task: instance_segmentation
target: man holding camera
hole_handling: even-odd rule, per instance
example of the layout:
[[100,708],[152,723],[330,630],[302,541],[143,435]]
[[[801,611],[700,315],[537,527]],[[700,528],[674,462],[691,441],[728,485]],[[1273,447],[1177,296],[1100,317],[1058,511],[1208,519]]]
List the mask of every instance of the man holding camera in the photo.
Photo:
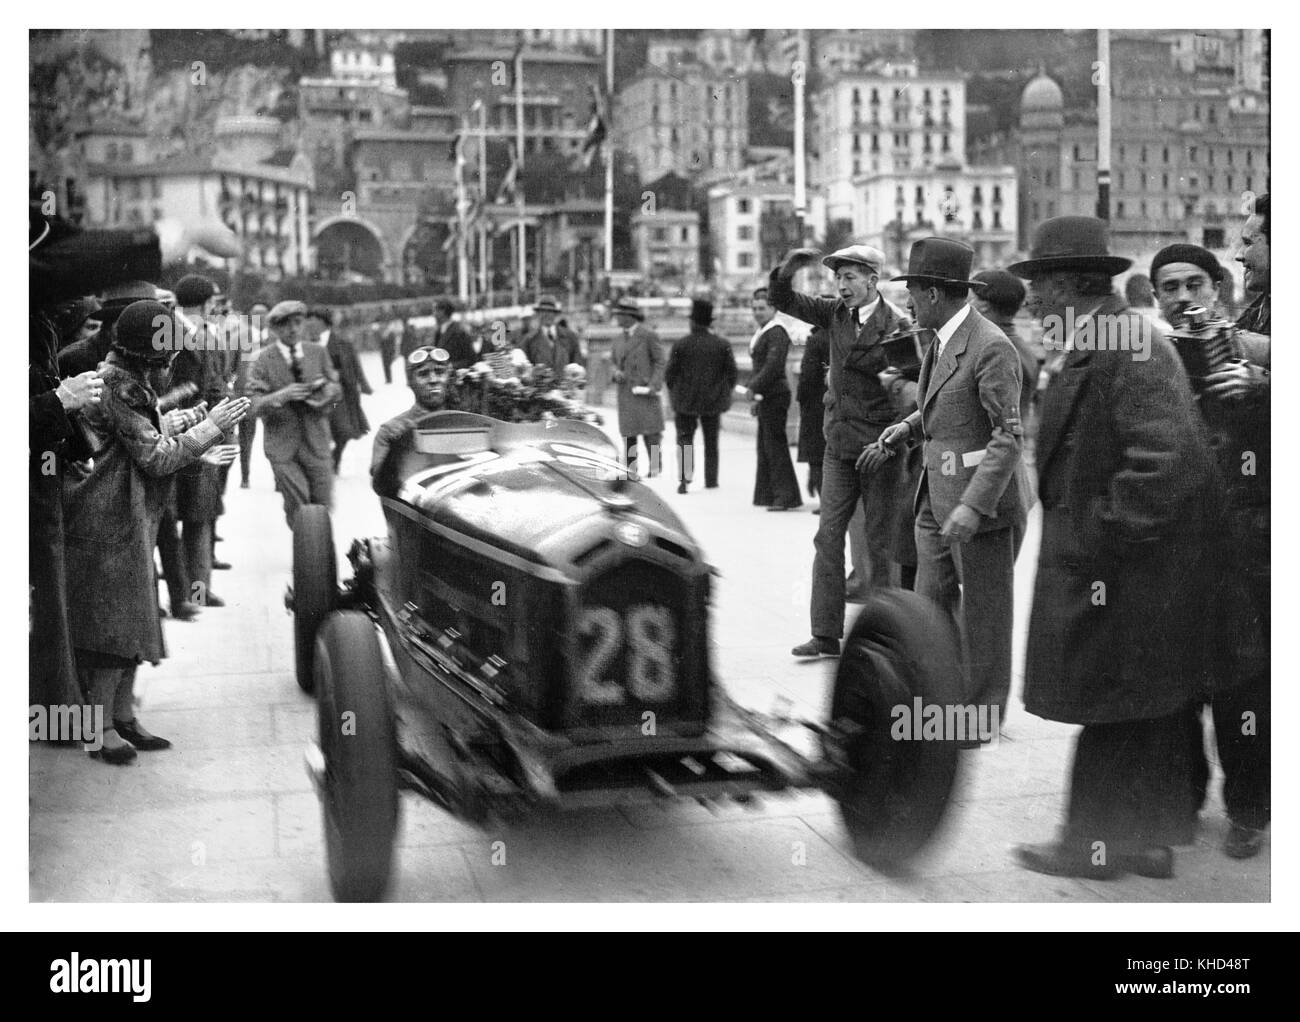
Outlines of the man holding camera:
[[307,309],[301,301],[282,301],[272,308],[266,320],[274,342],[265,347],[249,373],[247,393],[252,400],[251,413],[263,419],[265,426],[264,449],[283,500],[286,519],[292,530],[296,509],[303,504],[331,505],[333,472],[330,414],[332,406],[342,396],[338,377],[322,345],[302,339]]

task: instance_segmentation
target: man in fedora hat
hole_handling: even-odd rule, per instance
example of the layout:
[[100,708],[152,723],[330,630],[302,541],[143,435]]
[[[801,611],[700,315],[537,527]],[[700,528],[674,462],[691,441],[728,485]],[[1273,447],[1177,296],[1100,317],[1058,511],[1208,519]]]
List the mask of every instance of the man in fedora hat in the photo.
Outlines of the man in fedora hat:
[[664,379],[675,416],[679,470],[678,494],[685,494],[693,477],[694,457],[694,436],[697,424],[703,428],[705,488],[717,488],[719,470],[718,441],[720,417],[730,406],[738,374],[731,344],[709,330],[713,320],[713,302],[698,297],[692,301],[689,334],[674,343],[668,358]]
[[888,587],[897,486],[900,474],[892,461],[872,475],[859,470],[858,457],[894,419],[893,404],[877,375],[889,365],[881,340],[905,322],[907,315],[880,296],[876,288],[885,255],[872,247],[858,244],[838,251],[820,260],[834,272],[839,299],[822,299],[800,294],[791,287],[794,274],[802,265],[817,260],[821,254],[807,249],[792,250],[771,274],[767,298],[772,307],[828,331],[830,354],[825,402],[825,439],[819,526],[816,534],[810,614],[813,638],[791,650],[795,657],[838,656],[844,627],[845,593],[845,539],[856,505],[862,505],[870,567],[869,586]]
[[305,503],[331,505],[333,477],[330,423],[331,408],[342,394],[337,375],[323,346],[303,339],[307,309],[301,301],[281,301],[270,310],[266,320],[274,341],[266,345],[249,372],[247,395],[253,399],[252,413],[265,422],[264,449],[282,498],[287,522],[292,529],[297,508]]
[[538,322],[535,328],[524,338],[521,347],[530,364],[546,366],[554,372],[557,380],[562,378],[566,366],[572,364],[586,365],[577,336],[568,326],[556,323],[562,309],[553,297],[543,296],[534,307]]
[[917,325],[935,332],[920,369],[916,410],[884,432],[876,457],[904,442],[923,444],[924,467],[913,503],[917,560],[916,591],[942,605],[961,625],[970,701],[1004,712],[1010,685],[1014,562],[1027,515],[1023,495],[1029,489],[1021,458],[1022,434],[1020,414],[1021,372],[1019,355],[1000,329],[967,304],[969,289],[983,290],[982,284],[969,278],[974,251],[962,242],[938,237],[918,240],[910,249],[908,272],[893,279],[905,281]]
[[663,387],[666,362],[656,333],[643,324],[644,314],[635,300],[620,297],[613,309],[614,318],[622,333],[614,339],[609,356],[613,369],[612,378],[617,386],[617,405],[620,435],[624,438],[625,460],[629,470],[636,471],[638,436],[644,440],[649,460],[645,476],[654,477],[660,470],[660,446],[664,421],[660,393]]
[[1195,826],[1189,742],[1194,702],[1203,690],[1212,634],[1204,594],[1213,593],[1216,544],[1222,529],[1223,490],[1179,358],[1168,340],[1153,332],[1144,352],[1115,342],[1117,336],[1141,329],[1143,321],[1113,289],[1113,278],[1132,262],[1109,253],[1106,224],[1097,218],[1070,216],[1046,220],[1035,232],[1030,258],[1008,268],[1030,282],[1029,308],[1059,340],[1049,352],[1036,456],[1043,521],[1025,667],[1024,700],[1030,714],[1079,725],[1065,825],[1055,842],[1017,848],[1020,864],[1037,872],[1104,879],[1126,872],[1161,878],[1173,876],[1172,845],[1189,842]]

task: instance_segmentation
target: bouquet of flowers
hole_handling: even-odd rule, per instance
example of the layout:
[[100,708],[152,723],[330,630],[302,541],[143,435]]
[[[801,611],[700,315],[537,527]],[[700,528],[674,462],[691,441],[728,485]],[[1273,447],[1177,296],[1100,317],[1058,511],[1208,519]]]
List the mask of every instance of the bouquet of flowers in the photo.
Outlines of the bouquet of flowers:
[[566,367],[564,383],[558,383],[552,370],[545,366],[525,366],[516,377],[500,378],[488,362],[479,362],[467,369],[459,370],[456,375],[456,407],[460,410],[475,412],[508,422],[536,422],[551,419],[573,419],[601,425],[604,419],[582,403],[582,392],[585,388],[585,370],[576,365]]

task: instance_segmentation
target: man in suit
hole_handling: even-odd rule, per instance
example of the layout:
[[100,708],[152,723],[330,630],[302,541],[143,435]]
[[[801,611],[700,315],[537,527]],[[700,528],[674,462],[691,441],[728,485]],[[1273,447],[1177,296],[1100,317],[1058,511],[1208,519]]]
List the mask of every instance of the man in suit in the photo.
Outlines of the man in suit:
[[[452,370],[468,368],[478,361],[478,355],[474,347],[474,339],[464,324],[454,319],[455,305],[448,299],[439,299],[436,305],[437,329],[435,339],[429,343],[448,352],[452,362]],[[410,355],[404,349],[403,355]]]
[[565,367],[570,364],[586,365],[578,337],[570,328],[556,322],[561,310],[556,300],[549,296],[543,296],[533,308],[539,323],[523,340],[522,349],[530,364],[546,366],[553,371],[557,380],[562,379]]
[[794,657],[838,657],[845,616],[845,537],[856,505],[861,503],[870,562],[870,586],[890,586],[890,552],[895,521],[895,495],[900,474],[893,458],[873,475],[859,471],[858,457],[893,419],[893,405],[878,376],[889,363],[880,341],[906,320],[906,315],[879,295],[876,286],[885,255],[870,246],[855,245],[821,259],[835,274],[838,300],[819,299],[796,292],[792,286],[793,276],[802,265],[819,258],[819,252],[803,249],[792,250],[771,274],[767,299],[775,309],[827,330],[831,339],[825,415],[826,450],[823,462],[820,522],[815,539],[811,602],[812,639],[791,650]]
[[300,301],[282,301],[272,308],[266,320],[274,341],[265,347],[250,371],[247,394],[253,400],[251,413],[265,420],[264,449],[282,497],[287,522],[292,530],[296,508],[305,503],[331,505],[333,473],[331,452],[330,409],[342,395],[338,377],[323,347],[303,339],[306,306]]
[[336,328],[332,311],[327,307],[315,306],[308,312],[308,331],[314,334],[315,342],[324,347],[338,376],[342,397],[331,410],[330,426],[334,444],[332,459],[334,474],[338,474],[342,456],[347,443],[368,433],[370,429],[360,398],[361,394],[371,394],[372,390],[362,368],[354,345],[342,332],[341,326]]
[[988,705],[1003,717],[1010,688],[1014,561],[1025,522],[1028,484],[1021,459],[1022,431],[1020,415],[1021,371],[1018,353],[1000,330],[967,304],[968,290],[983,286],[969,278],[974,252],[960,241],[929,237],[912,244],[907,273],[893,279],[905,281],[917,325],[936,332],[920,368],[917,410],[883,432],[879,447],[892,449],[901,442],[923,443],[924,469],[914,502],[917,563],[916,591],[936,602],[961,623],[970,702]]
[[786,427],[791,398],[786,366],[790,345],[789,335],[776,317],[776,311],[768,301],[768,288],[758,288],[752,296],[752,314],[759,327],[750,344],[752,373],[747,390],[748,396],[756,402],[757,432],[757,462],[753,503],[770,511],[785,511],[802,506],[797,479],[790,456]]
[[1132,262],[1109,254],[1106,224],[1096,218],[1068,216],[1045,221],[1035,232],[1030,259],[1008,268],[1030,282],[1029,308],[1044,324],[1049,376],[1039,425],[1037,462],[1043,522],[1026,658],[1024,696],[1027,711],[1047,719],[1083,725],[1076,744],[1065,825],[1056,841],[1016,849],[1021,866],[1038,872],[1106,880],[1126,871],[1160,879],[1173,876],[1172,846],[1192,840],[1195,823],[1188,741],[1194,703],[1204,690],[1205,667],[1218,636],[1210,620],[1223,524],[1223,491],[1184,370],[1172,345],[1126,305],[1111,281]]
[[737,368],[731,346],[727,341],[709,330],[714,317],[712,301],[697,298],[692,301],[689,334],[675,342],[670,352],[664,376],[674,414],[677,438],[679,473],[678,494],[685,494],[693,478],[694,456],[694,436],[697,424],[702,427],[704,443],[705,489],[718,487],[719,460],[718,443],[720,415],[729,408],[737,379]]
[[643,324],[644,314],[634,300],[623,298],[616,302],[613,313],[621,334],[614,339],[609,356],[612,367],[611,378],[617,386],[617,405],[620,435],[624,438],[625,461],[630,472],[637,472],[637,438],[642,438],[647,449],[648,463],[644,476],[653,477],[659,473],[661,456],[660,447],[664,421],[661,396],[666,362],[657,335]]

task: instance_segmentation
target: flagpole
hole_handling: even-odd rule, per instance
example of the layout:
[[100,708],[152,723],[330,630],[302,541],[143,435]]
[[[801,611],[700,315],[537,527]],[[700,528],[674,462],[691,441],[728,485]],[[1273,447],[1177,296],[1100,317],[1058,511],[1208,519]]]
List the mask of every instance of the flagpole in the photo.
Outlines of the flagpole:
[[479,113],[479,172],[480,204],[479,227],[479,260],[480,294],[488,295],[488,305],[491,306],[491,284],[488,271],[486,213],[488,205],[486,155],[486,106],[480,98],[476,102]]
[[467,129],[467,121],[462,117],[461,134],[457,137],[455,160],[457,199],[457,267],[458,297],[464,303],[469,296],[466,215],[467,200],[464,177],[464,135]]
[[800,65],[793,76],[794,128],[793,148],[794,168],[794,209],[798,235],[796,239],[796,246],[804,245],[804,226],[807,215],[807,206],[804,127],[805,111],[805,77],[807,64],[805,31],[801,28],[797,30],[797,59]]
[[525,203],[523,191],[522,172],[524,167],[525,155],[523,92],[523,40],[521,34],[514,72],[516,109],[516,130],[518,151],[517,164],[520,172],[516,182],[516,194],[519,217],[517,251],[518,255],[517,272],[519,298],[516,303],[523,299],[526,286],[526,246]]
[[614,89],[614,29],[607,29],[606,48],[606,91],[605,114],[607,121],[605,125],[604,155],[605,159],[604,201],[604,269],[607,283],[612,273],[613,265],[613,141],[611,132]]
[[1110,221],[1111,135],[1111,106],[1109,29],[1097,29],[1097,63],[1100,73],[1097,84],[1098,90],[1098,159],[1097,180],[1098,184],[1097,217],[1103,220]]

